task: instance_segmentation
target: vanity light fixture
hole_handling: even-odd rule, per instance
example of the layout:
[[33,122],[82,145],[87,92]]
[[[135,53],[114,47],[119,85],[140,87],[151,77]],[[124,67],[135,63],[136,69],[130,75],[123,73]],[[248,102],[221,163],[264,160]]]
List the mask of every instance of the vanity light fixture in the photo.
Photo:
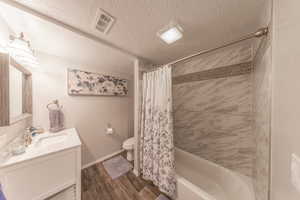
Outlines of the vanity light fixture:
[[19,37],[16,37],[11,35],[10,38],[11,41],[7,48],[8,51],[10,55],[11,56],[16,60],[25,66],[30,67],[36,67],[39,65],[34,51],[31,47],[30,42],[24,39],[24,35],[22,32]]
[[161,38],[165,43],[170,44],[174,43],[175,42],[183,37],[183,30],[180,25],[174,22],[171,22],[171,23],[159,31],[158,30],[157,36]]
[[7,51],[4,45],[1,45],[1,42],[0,45],[0,53],[7,53]]

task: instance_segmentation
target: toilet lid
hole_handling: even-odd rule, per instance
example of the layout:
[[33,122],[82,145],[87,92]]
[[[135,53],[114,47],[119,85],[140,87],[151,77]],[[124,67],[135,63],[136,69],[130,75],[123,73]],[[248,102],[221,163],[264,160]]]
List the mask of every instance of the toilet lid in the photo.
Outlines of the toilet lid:
[[123,146],[130,147],[132,146],[132,148],[135,142],[135,138],[133,137],[128,139],[123,143]]

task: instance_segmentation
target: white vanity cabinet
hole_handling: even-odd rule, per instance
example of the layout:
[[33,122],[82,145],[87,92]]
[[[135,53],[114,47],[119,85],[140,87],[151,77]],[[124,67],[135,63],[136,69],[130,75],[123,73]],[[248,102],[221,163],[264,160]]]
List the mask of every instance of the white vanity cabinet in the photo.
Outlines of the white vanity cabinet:
[[[33,143],[29,146],[24,154],[12,157],[0,165],[0,180],[2,184],[3,190],[8,200],[38,200],[51,199],[70,200],[81,200],[81,143],[76,131],[76,129],[68,129],[55,134],[51,133],[43,134],[34,139]],[[65,196],[62,191],[65,191]],[[58,194],[61,192],[62,195]]]

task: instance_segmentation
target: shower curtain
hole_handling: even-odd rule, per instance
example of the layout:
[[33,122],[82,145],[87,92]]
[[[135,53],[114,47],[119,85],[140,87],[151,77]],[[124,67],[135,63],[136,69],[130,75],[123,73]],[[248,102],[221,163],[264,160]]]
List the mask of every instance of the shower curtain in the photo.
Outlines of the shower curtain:
[[158,186],[161,191],[173,198],[176,198],[176,189],[175,168],[173,136],[173,127],[172,104],[172,83],[171,66],[164,66],[155,71],[146,73],[143,76],[142,105],[141,111],[140,138],[140,165],[143,178],[147,180],[151,180],[154,184]]

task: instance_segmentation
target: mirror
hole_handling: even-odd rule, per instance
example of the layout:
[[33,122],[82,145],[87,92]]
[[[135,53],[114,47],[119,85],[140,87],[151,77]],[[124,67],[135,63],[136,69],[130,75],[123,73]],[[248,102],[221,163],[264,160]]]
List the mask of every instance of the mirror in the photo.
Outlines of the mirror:
[[10,117],[10,121],[12,121],[17,118],[21,116],[23,113],[23,112],[22,105],[23,107],[22,101],[22,97],[23,89],[22,85],[23,73],[14,67],[10,65],[9,68],[9,105]]
[[31,73],[25,68],[18,63],[12,58],[8,54],[0,53],[0,95],[1,93],[0,100],[1,98],[0,105],[0,126],[7,126],[19,120],[31,115],[32,111],[32,98],[31,77]]

